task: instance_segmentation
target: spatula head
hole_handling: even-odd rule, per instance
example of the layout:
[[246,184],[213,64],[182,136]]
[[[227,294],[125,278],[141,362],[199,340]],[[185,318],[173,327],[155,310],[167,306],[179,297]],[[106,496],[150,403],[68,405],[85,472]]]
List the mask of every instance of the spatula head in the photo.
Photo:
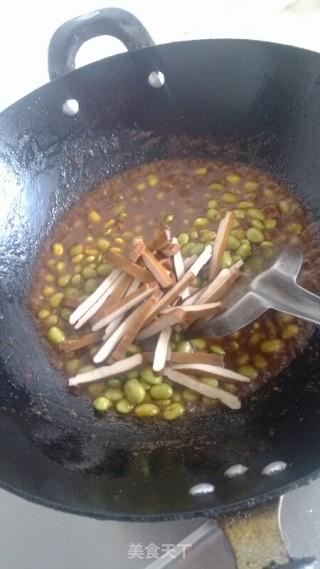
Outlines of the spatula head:
[[246,262],[241,276],[233,285],[230,290],[221,300],[225,306],[225,310],[220,314],[209,319],[200,319],[190,328],[190,332],[213,337],[225,336],[245,326],[255,320],[269,308],[271,307],[269,303],[263,296],[263,288],[280,270],[295,280],[301,267],[303,259],[300,249],[287,247],[281,248],[271,248],[261,249],[251,256]]

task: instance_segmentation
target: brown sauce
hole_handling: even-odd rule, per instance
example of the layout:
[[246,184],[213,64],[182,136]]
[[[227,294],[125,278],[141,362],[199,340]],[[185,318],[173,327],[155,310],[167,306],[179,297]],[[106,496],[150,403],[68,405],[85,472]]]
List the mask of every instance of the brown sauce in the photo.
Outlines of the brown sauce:
[[[92,356],[98,348],[94,345],[70,354],[65,353],[53,341],[49,331],[57,327],[66,338],[81,336],[91,330],[89,324],[77,334],[68,321],[73,308],[67,305],[86,298],[113,269],[104,259],[105,250],[111,250],[125,254],[134,236],[141,235],[147,242],[169,225],[173,235],[178,237],[183,257],[187,257],[195,252],[199,254],[207,243],[213,244],[220,220],[229,209],[235,212],[236,224],[232,231],[223,260],[223,266],[229,266],[241,258],[245,259],[260,247],[272,247],[276,244],[291,244],[300,248],[304,255],[304,263],[299,276],[299,283],[317,293],[317,275],[320,263],[320,243],[317,235],[310,225],[306,208],[283,184],[278,183],[267,174],[242,164],[193,159],[161,161],[142,165],[94,188],[57,223],[49,239],[43,245],[37,261],[30,297],[30,306],[35,322],[53,362],[66,377],[82,372],[92,365]],[[279,373],[305,347],[312,331],[312,326],[291,316],[270,310],[255,322],[230,336],[218,339],[184,338],[183,334],[175,332],[172,337],[173,348],[224,354],[225,366],[251,378],[250,384],[242,387],[216,381],[216,385],[242,397]],[[205,412],[216,405],[216,401],[192,394],[173,384],[174,395],[167,404],[180,403],[184,413]],[[80,390],[94,400],[104,394],[106,388],[122,389],[126,378],[112,378]],[[146,390],[146,401],[157,404]],[[116,408],[116,400],[111,403],[110,413]],[[165,408],[160,406],[160,417]],[[196,278],[195,287],[201,284]]]

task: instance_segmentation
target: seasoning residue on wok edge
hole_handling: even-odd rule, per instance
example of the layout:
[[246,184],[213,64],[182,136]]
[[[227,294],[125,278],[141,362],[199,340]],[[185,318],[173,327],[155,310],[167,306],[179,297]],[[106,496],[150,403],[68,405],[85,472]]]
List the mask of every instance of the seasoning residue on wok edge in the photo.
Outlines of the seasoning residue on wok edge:
[[[147,243],[167,227],[177,239],[183,259],[201,255],[207,244],[214,245],[220,222],[229,211],[233,211],[234,221],[221,262],[221,268],[233,266],[240,260],[244,260],[258,249],[288,244],[300,247],[305,256],[298,282],[316,293],[320,245],[319,237],[310,226],[306,207],[282,184],[278,183],[269,175],[240,163],[190,159],[160,161],[142,165],[100,185],[91,191],[63,216],[40,251],[36,265],[30,295],[30,307],[40,334],[55,366],[67,377],[86,372],[96,367],[92,361],[100,346],[101,336],[96,334],[91,345],[69,352],[61,349],[66,341],[80,338],[91,332],[90,322],[77,331],[69,323],[70,316],[78,304],[93,293],[115,267],[107,260],[109,252],[126,256],[135,237],[142,236]],[[241,398],[278,374],[305,346],[312,332],[312,326],[291,316],[270,310],[249,326],[225,338],[187,338],[182,331],[173,330],[170,340],[171,351],[177,353],[206,353],[223,357],[225,367],[249,378],[251,383],[243,384],[226,383],[211,375],[197,377],[197,381],[224,390]],[[153,373],[151,362],[144,362],[143,368],[81,387],[81,393],[90,397],[99,416],[115,412],[140,416],[155,416],[169,420],[175,419],[184,414],[212,412],[219,404],[218,400],[198,393]],[[204,285],[208,276],[205,268],[191,285],[194,290]],[[127,357],[144,350],[138,341],[129,347]]]

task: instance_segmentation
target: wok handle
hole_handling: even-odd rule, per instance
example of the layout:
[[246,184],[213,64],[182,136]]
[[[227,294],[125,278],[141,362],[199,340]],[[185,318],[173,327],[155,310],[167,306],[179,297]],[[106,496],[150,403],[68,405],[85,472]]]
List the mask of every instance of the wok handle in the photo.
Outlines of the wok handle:
[[252,509],[241,512],[234,516],[228,516],[218,519],[218,524],[225,533],[228,539],[234,554],[237,569],[258,569],[275,567],[287,569],[306,569],[310,568],[310,559],[301,559],[299,560],[291,558],[284,544],[279,523],[278,502],[252,508]]
[[80,47],[88,40],[101,35],[108,35],[119,39],[125,46],[129,50],[133,50],[146,47],[153,46],[154,42],[146,29],[138,19],[130,13],[122,9],[114,8],[105,8],[78,17],[68,21],[61,25],[54,33],[51,39],[48,50],[48,66],[49,76],[51,80],[59,77],[75,69],[75,57]]

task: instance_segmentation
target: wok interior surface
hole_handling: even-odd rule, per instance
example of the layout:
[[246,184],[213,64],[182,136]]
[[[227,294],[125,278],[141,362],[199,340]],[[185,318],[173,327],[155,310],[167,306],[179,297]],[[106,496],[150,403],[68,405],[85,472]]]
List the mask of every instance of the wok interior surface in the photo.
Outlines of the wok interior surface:
[[[297,48],[244,40],[205,40],[152,47],[112,57],[74,71],[27,96],[0,115],[1,143],[0,152],[1,198],[0,221],[0,399],[2,442],[0,477],[2,485],[23,496],[48,505],[81,514],[109,519],[158,519],[206,514],[217,515],[275,498],[280,493],[317,475],[320,465],[319,329],[315,332],[306,350],[272,383],[260,389],[237,411],[226,410],[203,417],[185,418],[171,424],[117,418],[101,421],[94,416],[89,402],[66,389],[66,380],[51,366],[28,311],[27,300],[33,265],[42,240],[47,237],[55,221],[82,195],[102,181],[142,163],[158,159],[196,156],[243,162],[265,170],[284,183],[307,205],[314,224],[319,225],[320,135],[320,55]],[[280,459],[289,465],[283,473],[270,477],[260,474],[265,465]],[[202,481],[215,485],[214,493],[192,498],[189,489]],[[228,480],[223,474],[229,466],[240,463],[250,468],[244,476]],[[162,70],[166,81],[161,89],[150,88],[147,79],[151,71]],[[61,111],[67,98],[79,101],[79,113],[72,118]]]

